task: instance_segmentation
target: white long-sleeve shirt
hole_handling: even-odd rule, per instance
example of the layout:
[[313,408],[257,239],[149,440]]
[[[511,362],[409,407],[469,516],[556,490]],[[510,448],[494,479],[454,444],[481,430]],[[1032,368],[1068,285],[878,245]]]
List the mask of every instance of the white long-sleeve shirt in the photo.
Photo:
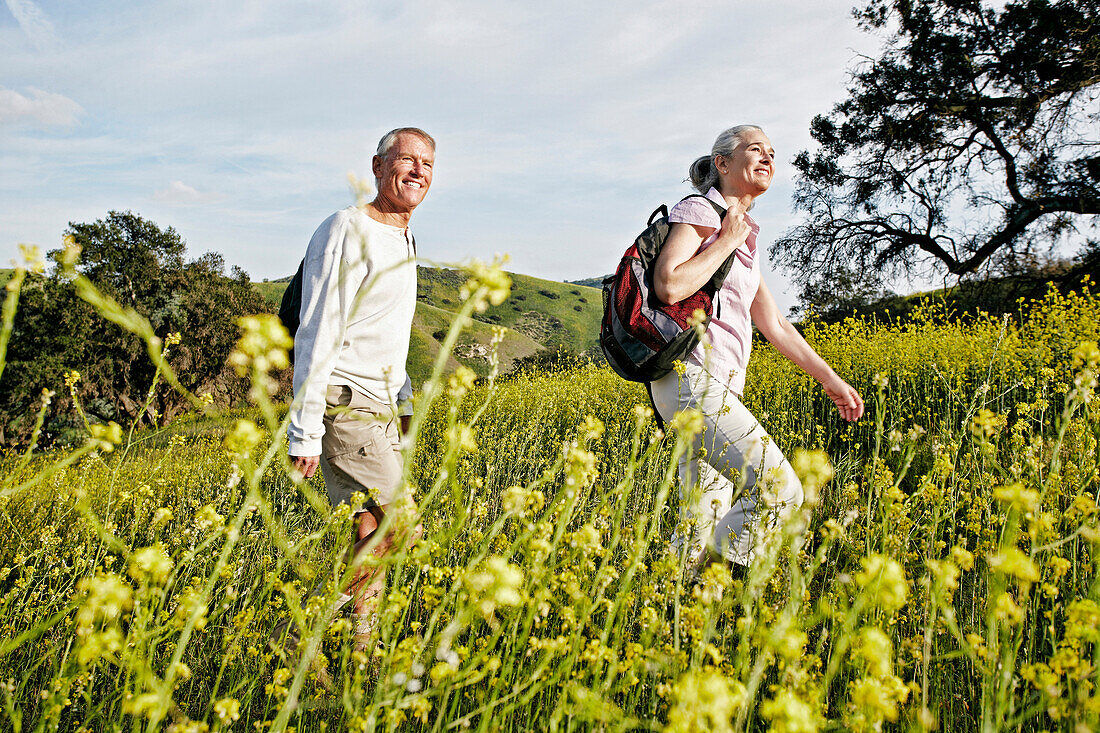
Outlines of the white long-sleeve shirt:
[[311,456],[320,455],[327,385],[346,385],[381,404],[394,406],[411,395],[411,384],[405,369],[416,299],[416,267],[411,232],[375,221],[362,208],[350,207],[328,217],[315,232],[307,248],[304,265],[300,325],[295,337],[294,394],[289,431],[291,456]]

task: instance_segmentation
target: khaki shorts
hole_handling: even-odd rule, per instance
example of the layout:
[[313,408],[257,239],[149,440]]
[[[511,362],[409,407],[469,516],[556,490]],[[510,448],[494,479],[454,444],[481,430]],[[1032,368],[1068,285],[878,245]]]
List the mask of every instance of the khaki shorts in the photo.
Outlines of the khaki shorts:
[[371,400],[344,385],[329,385],[326,394],[326,410],[320,463],[329,499],[334,507],[343,503],[351,504],[352,493],[359,492],[367,496],[363,506],[351,506],[354,511],[376,506],[384,507],[393,503],[402,477],[402,464],[396,416],[391,408]]

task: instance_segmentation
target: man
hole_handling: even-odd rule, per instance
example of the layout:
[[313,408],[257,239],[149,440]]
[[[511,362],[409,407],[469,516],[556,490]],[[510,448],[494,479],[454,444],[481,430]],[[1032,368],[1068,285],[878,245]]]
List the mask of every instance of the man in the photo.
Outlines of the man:
[[308,245],[303,266],[301,321],[295,338],[294,401],[289,428],[290,454],[295,469],[309,479],[320,465],[331,504],[351,503],[354,494],[366,495],[365,505],[351,507],[356,514],[357,537],[350,554],[357,571],[337,606],[354,601],[357,646],[367,645],[374,630],[378,597],[384,589],[384,577],[363,565],[367,545],[374,544],[372,554],[380,558],[394,550],[396,528],[401,534],[402,546],[419,536],[420,526],[410,530],[391,527],[387,537],[374,537],[384,518],[394,510],[401,486],[402,469],[397,422],[407,429],[408,416],[402,406],[412,394],[405,366],[416,299],[415,245],[408,222],[431,185],[436,141],[418,128],[399,128],[384,135],[371,162],[378,195],[371,203],[338,211],[321,224]]

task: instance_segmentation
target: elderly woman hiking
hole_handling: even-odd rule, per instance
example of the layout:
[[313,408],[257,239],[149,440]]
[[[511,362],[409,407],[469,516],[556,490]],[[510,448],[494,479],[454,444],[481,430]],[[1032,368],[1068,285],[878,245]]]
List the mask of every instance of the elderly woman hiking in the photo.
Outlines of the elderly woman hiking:
[[[783,454],[741,402],[752,342],[753,324],[778,351],[817,380],[846,420],[855,421],[863,414],[864,404],[858,392],[838,376],[781,314],[760,275],[761,253],[757,247],[758,226],[747,213],[756,198],[768,190],[774,175],[774,148],[760,127],[745,125],[728,129],[719,135],[709,156],[700,157],[690,166],[690,182],[715,205],[697,196],[684,199],[668,213],[672,226],[654,268],[654,294],[664,303],[675,304],[699,290],[733,252],[735,261],[716,296],[715,315],[706,331],[709,347],[699,344],[687,360],[682,375],[676,370],[650,384],[658,413],[666,419],[684,408],[696,408],[703,413],[704,429],[696,438],[693,452],[681,458],[682,513],[693,530],[673,542],[684,547],[695,572],[719,556],[741,570],[752,561],[755,529],[765,514],[775,511],[780,520],[797,508],[803,500],[802,485]],[[722,218],[715,207],[727,210]]]

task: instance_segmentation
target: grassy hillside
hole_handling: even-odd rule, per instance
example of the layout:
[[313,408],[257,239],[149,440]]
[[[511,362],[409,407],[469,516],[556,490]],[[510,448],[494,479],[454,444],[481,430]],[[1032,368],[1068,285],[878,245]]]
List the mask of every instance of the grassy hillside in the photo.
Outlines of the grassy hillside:
[[[465,331],[449,362],[451,369],[463,363],[481,376],[489,371],[488,347],[492,334],[492,326],[499,325],[507,330],[500,348],[501,369],[506,372],[515,360],[544,349],[562,345],[579,352],[595,349],[602,304],[600,290],[581,285],[551,281],[520,274],[511,274],[513,287],[509,298],[499,306],[492,306],[484,313],[476,315],[473,327]],[[419,383],[428,377],[441,343],[461,303],[459,291],[466,278],[461,272],[453,269],[418,267],[417,308],[412,328],[408,369],[414,383]],[[287,285],[287,279],[253,284],[266,299],[277,306]]]
[[270,303],[278,309],[283,293],[287,287],[289,280],[281,280],[276,281],[253,282],[254,288]]

